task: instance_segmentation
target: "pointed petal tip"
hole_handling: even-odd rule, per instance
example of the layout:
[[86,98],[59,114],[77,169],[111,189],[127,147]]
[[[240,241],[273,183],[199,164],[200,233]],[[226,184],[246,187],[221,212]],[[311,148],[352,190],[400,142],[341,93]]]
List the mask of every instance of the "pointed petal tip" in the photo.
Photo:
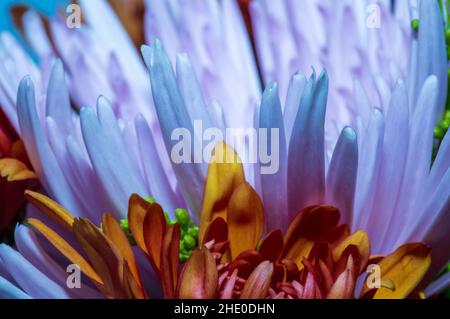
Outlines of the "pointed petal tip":
[[357,137],[357,133],[356,132],[352,127],[348,126],[347,126],[342,130],[342,134],[347,140],[352,141],[356,141]]

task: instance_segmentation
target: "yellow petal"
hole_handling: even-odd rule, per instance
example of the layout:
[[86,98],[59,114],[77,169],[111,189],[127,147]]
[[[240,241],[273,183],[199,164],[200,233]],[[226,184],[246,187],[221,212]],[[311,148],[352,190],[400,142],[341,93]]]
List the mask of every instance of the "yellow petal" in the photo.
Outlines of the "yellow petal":
[[39,220],[33,218],[29,218],[26,222],[30,225],[40,233],[60,252],[68,259],[74,264],[78,265],[81,271],[94,281],[100,284],[104,284],[96,272],[86,260],[74,249],[61,237],[55,232]]
[[283,254],[282,256],[295,262],[300,270],[304,267],[302,262],[303,258],[307,258],[315,243],[326,239],[331,230],[335,229],[340,217],[339,211],[335,207],[327,206],[312,206],[306,208],[299,212],[289,226],[284,238],[284,242],[285,244]]
[[74,221],[74,217],[66,210],[59,204],[48,197],[42,194],[33,191],[27,190],[25,194],[26,199],[41,211],[61,225],[68,230],[72,232],[72,226]]
[[334,261],[337,262],[340,258],[342,254],[348,246],[353,245],[357,247],[361,256],[361,266],[359,271],[362,272],[366,267],[370,254],[370,244],[368,236],[364,231],[359,230],[349,236],[334,249],[332,253]]
[[227,214],[227,218],[229,233],[230,250],[232,259],[236,257],[242,252],[251,249],[255,249],[260,239],[263,230],[264,220],[264,216],[262,203],[257,193],[247,182],[243,182],[233,193],[230,199]]
[[[374,296],[375,299],[402,299],[408,297],[419,284],[429,268],[431,261],[431,248],[425,244],[419,243],[409,243],[400,247],[393,253],[387,256],[380,261],[379,264],[381,271],[381,279],[385,282],[390,280],[393,284],[388,288],[382,287],[378,289]],[[363,294],[366,289],[367,291],[367,286],[364,286]]]
[[30,171],[25,164],[20,161],[16,159],[10,158],[0,158],[0,177],[6,178],[8,182],[30,179],[35,179],[37,178],[34,172]]
[[221,141],[216,146],[213,152],[213,159],[209,166],[202,206],[199,229],[199,241],[203,242],[203,237],[210,221],[217,217],[221,217],[227,220],[226,213],[229,201],[234,191],[244,180],[244,173],[241,161],[235,151],[230,147]]

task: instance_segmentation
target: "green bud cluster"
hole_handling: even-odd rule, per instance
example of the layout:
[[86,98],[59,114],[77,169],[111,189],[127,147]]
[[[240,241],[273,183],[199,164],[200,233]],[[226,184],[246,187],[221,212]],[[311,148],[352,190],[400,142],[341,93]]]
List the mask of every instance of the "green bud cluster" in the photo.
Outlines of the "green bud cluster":
[[189,257],[192,252],[198,245],[198,228],[193,222],[190,218],[190,216],[187,210],[181,208],[177,208],[175,212],[176,221],[171,221],[172,224],[176,222],[180,225],[181,232],[180,237],[180,252],[179,257],[181,262],[185,262]]

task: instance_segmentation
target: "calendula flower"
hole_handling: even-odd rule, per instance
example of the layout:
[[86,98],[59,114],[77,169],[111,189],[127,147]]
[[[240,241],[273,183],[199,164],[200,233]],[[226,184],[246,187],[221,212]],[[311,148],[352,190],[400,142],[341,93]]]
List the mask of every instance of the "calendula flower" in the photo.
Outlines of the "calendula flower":
[[[320,298],[354,298],[357,278],[364,273],[368,264],[380,268],[380,283],[375,287],[365,285],[360,293],[363,298],[404,298],[410,295],[420,282],[431,263],[430,248],[424,244],[416,243],[405,244],[388,256],[371,256],[369,238],[364,231],[359,230],[351,234],[348,225],[339,225],[339,210],[330,206],[311,206],[300,211],[292,221],[283,237],[281,230],[273,230],[262,237],[264,226],[264,208],[258,194],[244,179],[242,165],[237,155],[224,144],[219,144],[214,151],[217,161],[210,164],[201,219],[199,239],[203,244],[194,251],[181,269],[179,259],[180,223],[168,224],[161,207],[156,203],[149,202],[135,194],[129,199],[128,220],[132,236],[141,250],[145,253],[159,280],[165,298],[297,298],[301,299]],[[108,298],[148,298],[135,255],[127,237],[114,217],[108,213],[103,215],[101,229],[86,218],[76,218],[58,204],[47,197],[38,193],[27,191],[25,196],[37,207],[69,232],[65,239],[39,219],[29,218],[26,223],[41,234],[61,253],[91,280],[91,285]],[[52,295],[50,291],[58,282],[53,282],[48,269],[37,269],[30,265],[12,248],[2,245],[0,249],[0,256],[20,287],[33,297]],[[0,286],[9,296],[18,295],[17,288]],[[70,237],[77,242],[85,254],[80,253],[66,240]],[[20,263],[21,278],[14,270],[13,259]],[[222,207],[211,206],[211,201],[222,200]],[[60,287],[56,291],[66,297],[71,294]],[[39,276],[33,276],[31,271],[39,272]]]
[[[404,256],[419,255],[415,274],[404,268],[388,276],[392,281],[403,280],[402,273],[410,279],[409,287],[396,288],[388,282],[383,285],[397,297],[407,297],[427,272],[422,284],[427,285],[450,258],[446,244],[449,234],[449,134],[444,138],[432,166],[433,128],[444,107],[447,90],[447,64],[443,22],[437,1],[420,1],[418,35],[403,27],[409,18],[393,18],[381,6],[387,32],[393,30],[398,43],[408,43],[386,56],[377,56],[367,44],[367,34],[357,36],[364,43],[334,43],[327,52],[308,35],[306,42],[314,49],[306,57],[319,57],[324,61],[306,63],[331,69],[306,78],[299,74],[291,75],[291,55],[283,59],[283,54],[295,52],[277,33],[288,1],[272,4],[275,16],[259,22],[265,12],[260,1],[253,1],[253,26],[264,80],[281,82],[266,85],[259,108],[255,107],[255,73],[248,43],[235,3],[228,1],[203,3],[179,11],[168,2],[148,8],[149,35],[163,37],[168,29],[168,48],[188,50],[193,65],[185,55],[174,59],[174,51],[167,54],[159,39],[141,49],[150,76],[151,92],[143,64],[117,18],[103,1],[82,1],[87,24],[79,30],[68,30],[58,18],[50,23],[58,52],[70,73],[67,83],[62,62],[42,63],[43,71],[20,81],[16,104],[11,83],[23,74],[11,71],[0,77],[2,86],[6,87],[3,107],[22,137],[33,165],[47,193],[76,217],[63,213],[64,225],[87,251],[102,250],[108,270],[99,270],[98,260],[81,261],[100,290],[107,297],[147,297],[128,252],[116,253],[112,239],[95,227],[111,221],[99,215],[107,211],[117,218],[126,218],[131,205],[127,205],[130,194],[151,195],[171,214],[178,207],[188,208],[199,227],[199,242],[212,249],[203,239],[208,223],[221,216],[230,231],[228,257],[216,260],[217,270],[229,283],[225,296],[234,296],[236,291],[246,296],[273,297],[349,297],[354,294],[354,283],[366,264],[367,247],[356,244],[333,257],[336,242],[321,237],[305,252],[291,257],[299,272],[292,281],[269,284],[286,255],[252,264],[248,277],[233,275],[234,269],[220,263],[237,261],[235,237],[248,243],[246,249],[255,249],[264,228],[269,235],[275,228],[284,233],[282,249],[290,246],[289,229],[310,210],[329,211],[326,205],[333,205],[340,213],[333,218],[333,228],[339,221],[348,228],[345,238],[369,237],[373,251],[386,255],[398,248],[394,256],[384,258],[388,269]],[[201,161],[173,163],[168,156],[176,145],[171,136],[176,129],[185,128],[194,138],[192,147],[202,138],[196,135],[195,122],[200,121],[204,128],[218,128],[221,133],[228,127],[242,128],[244,124],[260,129],[278,129],[278,167],[272,174],[259,174],[266,163],[245,163],[234,171],[220,170]],[[44,262],[48,256],[25,226],[19,226],[16,233],[23,238],[20,252],[2,245],[0,271],[20,282],[21,289],[34,297],[98,296],[91,288],[76,292],[68,290],[58,271],[50,275]],[[168,227],[161,209],[158,209],[157,220],[142,225],[137,227],[129,213],[127,223],[138,246],[147,254],[166,297],[179,297],[178,278],[191,278],[195,283],[203,279],[197,275],[179,275],[180,241],[179,223]],[[329,7],[313,1],[313,14],[338,12],[336,24],[326,17],[319,28],[330,31],[336,26],[343,40],[353,28],[342,21],[358,23],[363,15],[346,1]],[[233,215],[227,216],[229,207],[237,210],[259,201],[264,217],[257,224],[234,233]],[[41,36],[29,37],[42,57],[55,57],[56,53],[50,45],[36,16],[29,14],[25,23],[26,35],[37,29]],[[41,272],[35,281],[15,278],[29,270]],[[311,273],[330,256],[334,258],[316,278]],[[236,188],[244,182],[244,170],[247,182],[236,203],[232,201]],[[202,248],[191,253],[192,261],[210,256]],[[374,48],[380,48],[387,39],[374,31]],[[241,157],[246,159],[250,144],[235,149]],[[431,295],[446,284],[447,277],[427,292]],[[231,31],[231,21],[238,21],[238,36]],[[289,25],[301,39],[307,34]],[[139,200],[142,212],[148,210],[148,204]],[[329,275],[326,286],[314,286]],[[266,50],[273,50],[275,58],[266,58]],[[152,243],[165,247],[153,252]],[[253,211],[240,219],[256,217]],[[44,228],[30,219],[33,228]],[[254,252],[242,257],[246,263]],[[16,57],[6,50],[7,56],[14,61]],[[412,68],[408,72],[405,53]],[[219,280],[216,292],[223,291]],[[72,110],[69,95],[76,104]],[[278,37],[284,43],[276,47]],[[176,59],[176,73],[171,67]],[[219,97],[219,104],[209,100]],[[96,108],[82,106],[95,104]]]

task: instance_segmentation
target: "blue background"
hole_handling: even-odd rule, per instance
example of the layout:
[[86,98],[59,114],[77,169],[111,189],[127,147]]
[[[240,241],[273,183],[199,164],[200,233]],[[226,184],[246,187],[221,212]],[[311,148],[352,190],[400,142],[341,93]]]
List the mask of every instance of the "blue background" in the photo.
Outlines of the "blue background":
[[50,15],[54,13],[58,6],[58,5],[62,5],[68,2],[67,0],[0,0],[0,30],[13,30],[13,25],[12,20],[9,13],[9,9],[11,6],[16,4],[21,5],[30,6],[42,13],[46,15]]

